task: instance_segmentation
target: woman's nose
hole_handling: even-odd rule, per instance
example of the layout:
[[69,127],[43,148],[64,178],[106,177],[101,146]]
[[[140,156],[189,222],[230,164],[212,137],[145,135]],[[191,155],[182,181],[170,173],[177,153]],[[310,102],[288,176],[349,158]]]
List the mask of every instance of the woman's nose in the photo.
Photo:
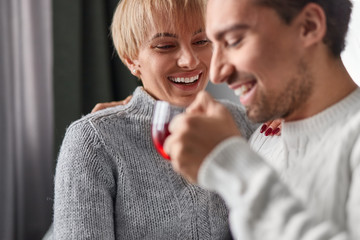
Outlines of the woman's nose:
[[196,53],[195,53],[193,49],[189,48],[182,48],[181,51],[180,56],[178,60],[178,66],[182,68],[194,69],[199,63],[199,60]]

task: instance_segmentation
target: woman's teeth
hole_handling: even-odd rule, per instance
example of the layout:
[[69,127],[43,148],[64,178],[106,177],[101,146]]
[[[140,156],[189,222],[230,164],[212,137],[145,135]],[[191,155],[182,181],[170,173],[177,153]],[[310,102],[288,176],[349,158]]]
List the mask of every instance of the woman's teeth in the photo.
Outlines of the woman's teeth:
[[170,77],[169,79],[174,82],[179,83],[192,83],[199,79],[199,75],[196,76],[188,78],[174,78]]
[[240,97],[244,95],[250,91],[254,84],[252,83],[246,83],[248,84],[244,84],[240,87],[234,90],[235,95],[239,96]]

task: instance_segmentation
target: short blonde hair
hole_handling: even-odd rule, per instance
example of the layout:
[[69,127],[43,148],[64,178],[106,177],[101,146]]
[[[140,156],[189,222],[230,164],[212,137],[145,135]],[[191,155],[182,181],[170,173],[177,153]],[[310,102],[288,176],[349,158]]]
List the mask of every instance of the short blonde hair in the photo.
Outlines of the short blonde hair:
[[171,29],[178,29],[182,32],[192,26],[200,24],[204,31],[205,29],[205,10],[207,0],[121,0],[118,5],[115,11],[111,27],[111,31],[114,45],[117,52],[121,60],[125,63],[125,58],[133,59],[137,57],[138,51],[148,36],[148,32],[154,25],[160,28],[171,27]]

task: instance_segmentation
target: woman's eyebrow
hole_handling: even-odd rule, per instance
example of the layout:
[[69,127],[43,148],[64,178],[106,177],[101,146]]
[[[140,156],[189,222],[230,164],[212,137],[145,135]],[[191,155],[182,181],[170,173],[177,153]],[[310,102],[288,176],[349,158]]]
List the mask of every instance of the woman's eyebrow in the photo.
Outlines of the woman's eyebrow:
[[[157,33],[150,39],[153,40],[157,38],[164,37],[169,37],[178,38],[178,35],[171,33],[167,32],[163,32],[161,33]],[[193,35],[195,35],[204,31],[203,30],[201,27],[200,29],[196,30]]]
[[202,33],[203,31],[203,29],[201,28],[199,29],[196,31],[195,31],[193,35],[195,35],[199,33]]
[[162,32],[164,33],[158,33],[154,35],[151,39],[151,40],[161,37],[170,37],[177,38],[179,37],[175,34],[170,33],[166,32]]

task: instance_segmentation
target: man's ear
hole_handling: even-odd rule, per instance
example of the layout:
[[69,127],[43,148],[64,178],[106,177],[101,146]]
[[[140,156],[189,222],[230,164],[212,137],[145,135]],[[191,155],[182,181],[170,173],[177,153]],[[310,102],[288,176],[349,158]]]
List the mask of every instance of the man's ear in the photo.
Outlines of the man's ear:
[[134,76],[138,77],[140,76],[140,72],[139,65],[137,60],[133,60],[128,57],[125,57],[124,59],[127,66],[131,72]]
[[327,29],[326,20],[326,16],[323,8],[319,5],[315,3],[309,3],[302,10],[297,17],[297,20],[300,21],[301,27],[300,36],[303,42],[305,47],[308,47],[318,43],[322,42],[325,36]]

